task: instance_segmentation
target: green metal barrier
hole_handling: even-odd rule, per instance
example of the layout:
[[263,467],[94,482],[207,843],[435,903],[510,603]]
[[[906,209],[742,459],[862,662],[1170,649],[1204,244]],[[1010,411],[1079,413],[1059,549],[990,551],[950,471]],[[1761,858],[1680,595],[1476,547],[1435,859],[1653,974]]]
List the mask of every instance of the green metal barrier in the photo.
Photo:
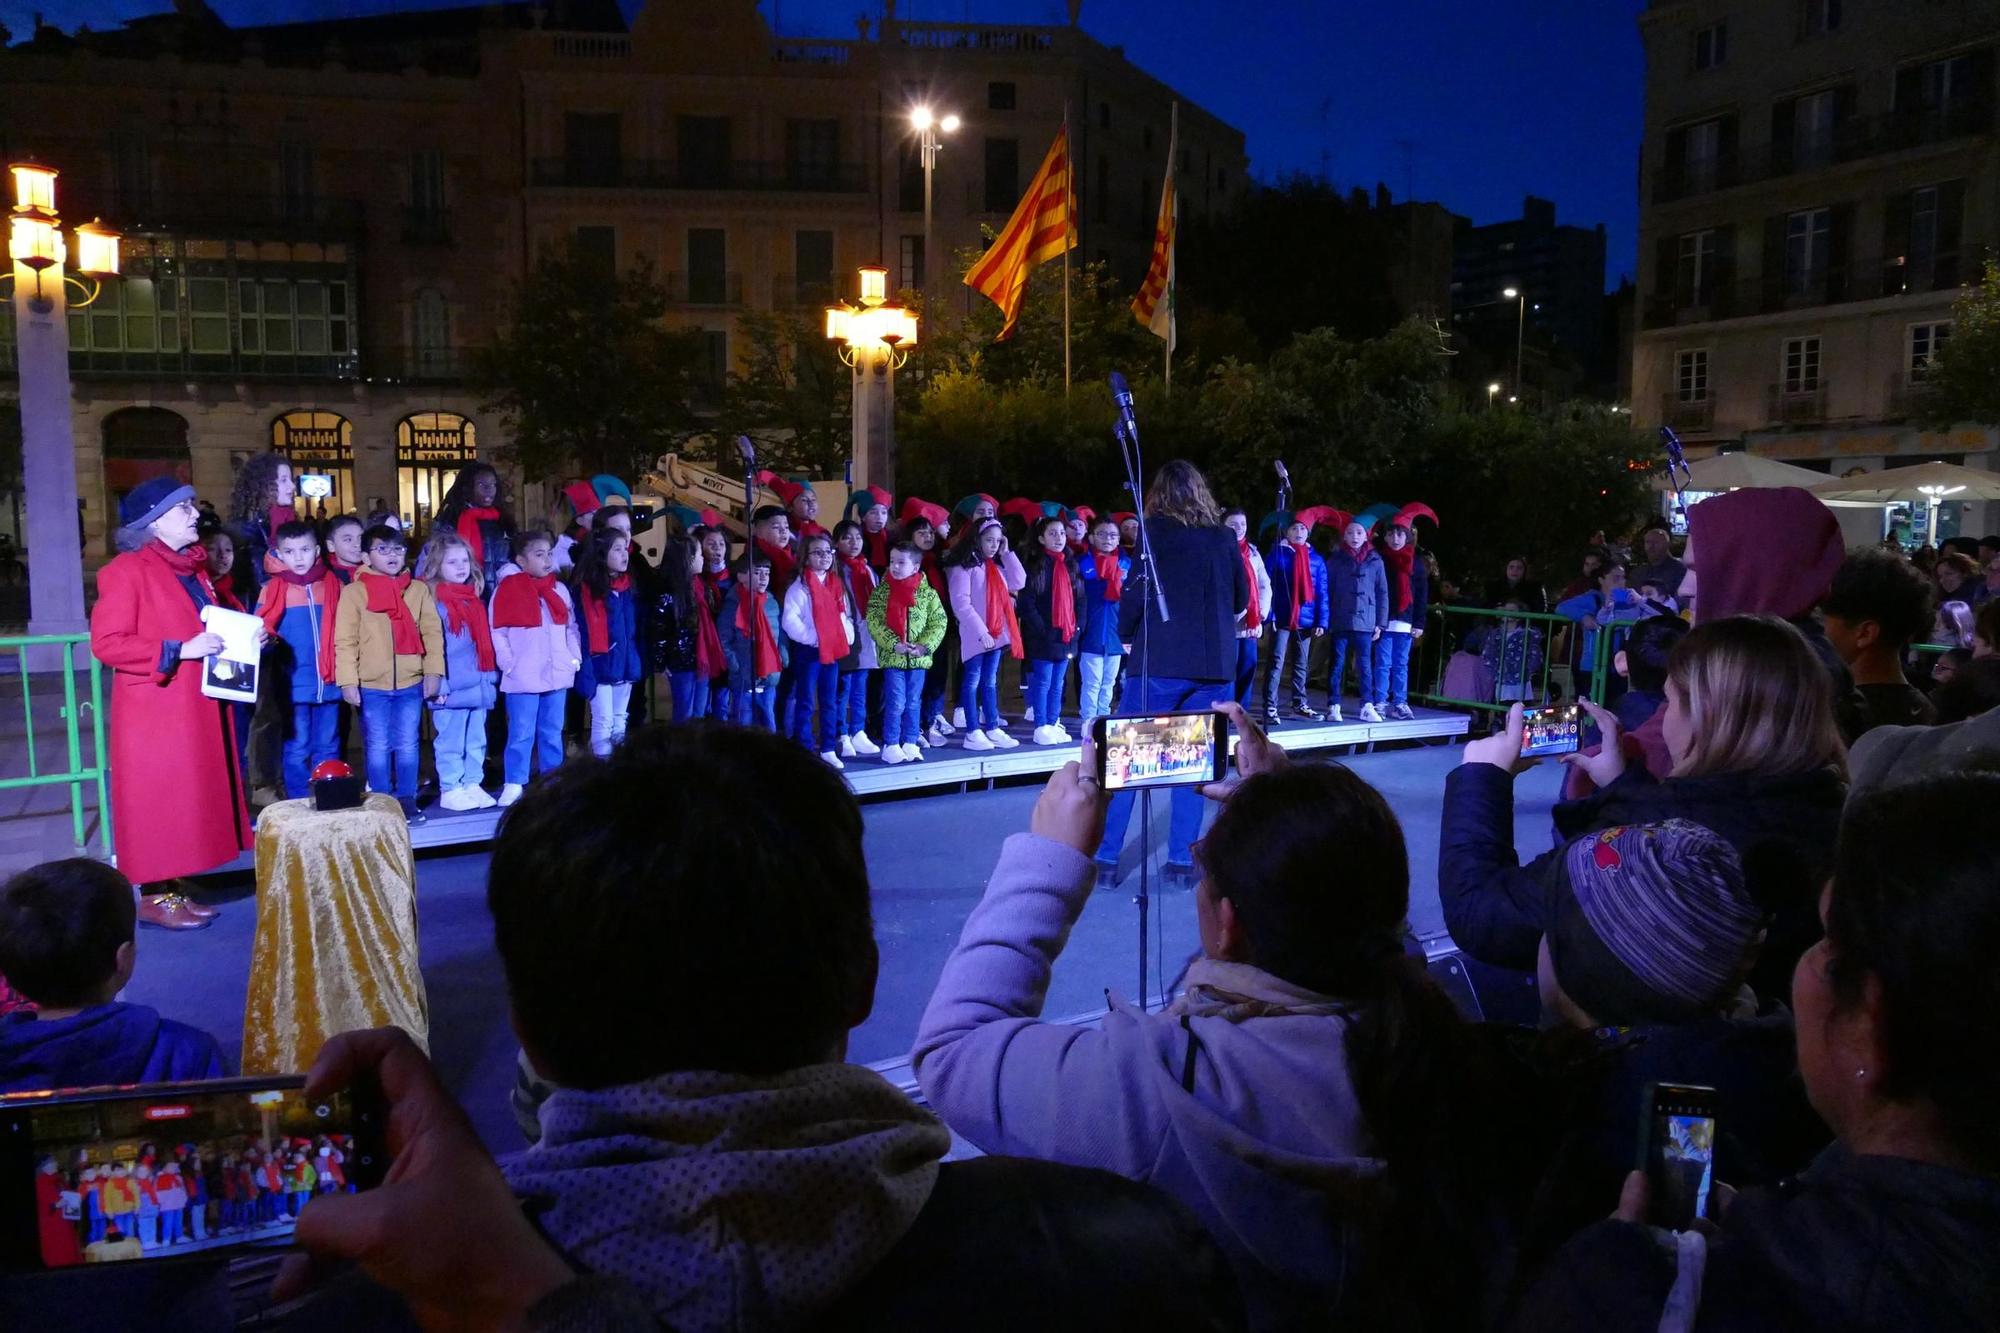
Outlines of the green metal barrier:
[[[0,656],[12,653],[20,690],[28,775],[0,778],[0,791],[64,784],[68,785],[73,844],[80,855],[88,844],[85,808],[85,785],[95,783],[103,858],[109,859],[113,852],[112,814],[108,796],[108,760],[105,732],[102,666],[90,652],[88,634],[0,636]],[[60,768],[43,766],[51,757],[37,735],[34,684],[39,679],[45,698],[57,688],[53,672],[29,673],[30,652],[61,656],[59,715],[64,725]],[[79,691],[78,670],[87,673],[87,700]],[[90,712],[87,727],[79,715],[86,706]],[[88,734],[90,745],[86,762],[84,738]]]
[[[1456,605],[1431,608],[1426,619],[1426,639],[1435,635],[1435,669],[1431,691],[1414,696],[1425,703],[1440,706],[1503,713],[1517,700],[1532,704],[1550,699],[1550,682],[1558,666],[1569,668],[1570,653],[1559,661],[1554,650],[1560,633],[1572,645],[1585,631],[1579,622],[1557,614]],[[1446,694],[1442,683],[1450,661],[1471,631],[1484,625],[1495,633],[1506,633],[1506,622],[1514,622],[1516,627],[1540,630],[1543,639],[1539,671],[1524,672],[1521,680],[1495,678],[1496,691],[1509,697],[1485,699],[1456,697]],[[1595,635],[1590,661],[1571,668],[1571,693],[1604,703],[1618,628],[1628,624],[1620,621],[1611,626],[1601,626]],[[1588,670],[1583,681],[1574,678]]]

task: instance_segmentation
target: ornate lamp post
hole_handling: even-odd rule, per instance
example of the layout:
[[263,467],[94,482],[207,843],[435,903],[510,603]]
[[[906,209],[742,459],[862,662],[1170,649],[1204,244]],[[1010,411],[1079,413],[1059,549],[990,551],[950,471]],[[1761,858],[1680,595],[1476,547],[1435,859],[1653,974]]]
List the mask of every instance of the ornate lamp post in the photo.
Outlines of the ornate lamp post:
[[826,308],[826,336],[837,343],[841,360],[852,369],[853,380],[852,484],[857,487],[872,484],[895,491],[894,372],[908,360],[909,350],[918,343],[919,319],[914,312],[886,299],[887,270],[878,266],[861,267],[859,305],[837,304]]
[[[76,273],[66,270],[70,258],[55,201],[56,170],[29,162],[11,165],[15,199],[8,221],[12,288],[23,443],[23,465],[32,634],[67,634],[87,631],[82,580],[82,550],[71,415],[67,310],[95,302],[105,281],[118,275],[118,233],[95,221],[76,228]],[[59,664],[60,656],[44,655],[30,660],[36,668]]]

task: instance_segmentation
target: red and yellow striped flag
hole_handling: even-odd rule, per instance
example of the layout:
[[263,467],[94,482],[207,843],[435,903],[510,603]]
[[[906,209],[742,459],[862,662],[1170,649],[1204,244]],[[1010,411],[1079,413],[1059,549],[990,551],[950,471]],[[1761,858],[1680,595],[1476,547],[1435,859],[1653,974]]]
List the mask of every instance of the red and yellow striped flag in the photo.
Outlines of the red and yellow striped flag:
[[1177,224],[1177,197],[1175,173],[1177,162],[1177,103],[1173,130],[1170,136],[1166,169],[1149,268],[1131,307],[1138,322],[1166,341],[1169,357],[1175,348],[1177,330],[1175,304],[1175,244]]
[[1077,245],[1076,206],[1069,161],[1065,126],[1059,133],[1019,205],[996,240],[966,274],[963,282],[999,306],[1006,318],[996,341],[1008,340],[1017,325],[1029,272],[1033,267],[1060,256]]

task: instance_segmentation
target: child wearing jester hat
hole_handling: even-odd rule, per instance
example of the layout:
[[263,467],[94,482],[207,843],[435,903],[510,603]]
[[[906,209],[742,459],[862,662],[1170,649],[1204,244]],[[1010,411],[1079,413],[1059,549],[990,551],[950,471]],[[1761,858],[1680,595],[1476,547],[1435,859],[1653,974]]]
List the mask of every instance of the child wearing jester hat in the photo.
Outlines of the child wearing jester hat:
[[[1414,523],[1419,516],[1438,522],[1435,513],[1425,504],[1413,502],[1383,516],[1378,553],[1384,565],[1389,597],[1389,619],[1373,647],[1373,696],[1367,701],[1378,715],[1405,721],[1415,717],[1408,703],[1409,660],[1413,644],[1423,636],[1428,595],[1428,576],[1416,543]],[[1362,512],[1362,520],[1390,507],[1380,504]],[[1368,716],[1369,708],[1363,708],[1364,720],[1377,720]]]
[[1330,602],[1328,631],[1332,646],[1329,684],[1330,720],[1343,721],[1341,698],[1345,662],[1350,650],[1355,658],[1361,721],[1376,722],[1383,720],[1374,703],[1374,646],[1389,622],[1389,592],[1385,563],[1368,540],[1373,519],[1338,513],[1343,544],[1328,560]]
[[1283,539],[1272,547],[1266,562],[1271,593],[1272,650],[1264,669],[1263,708],[1266,724],[1276,725],[1280,720],[1277,705],[1278,686],[1289,647],[1292,655],[1290,675],[1292,717],[1315,722],[1325,716],[1310,705],[1307,694],[1307,671],[1311,641],[1325,634],[1329,621],[1328,563],[1308,542],[1313,526],[1339,513],[1327,506],[1316,506],[1290,514],[1280,511],[1267,517],[1264,526],[1279,526]]

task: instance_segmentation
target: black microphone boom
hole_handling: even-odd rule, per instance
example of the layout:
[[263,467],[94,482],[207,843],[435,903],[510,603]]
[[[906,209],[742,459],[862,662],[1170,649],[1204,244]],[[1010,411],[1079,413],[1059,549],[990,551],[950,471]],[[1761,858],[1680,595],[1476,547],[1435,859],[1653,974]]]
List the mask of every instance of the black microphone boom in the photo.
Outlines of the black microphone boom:
[[1122,373],[1114,371],[1108,377],[1115,409],[1119,415],[1119,426],[1135,443],[1139,437],[1132,393],[1126,380]]

